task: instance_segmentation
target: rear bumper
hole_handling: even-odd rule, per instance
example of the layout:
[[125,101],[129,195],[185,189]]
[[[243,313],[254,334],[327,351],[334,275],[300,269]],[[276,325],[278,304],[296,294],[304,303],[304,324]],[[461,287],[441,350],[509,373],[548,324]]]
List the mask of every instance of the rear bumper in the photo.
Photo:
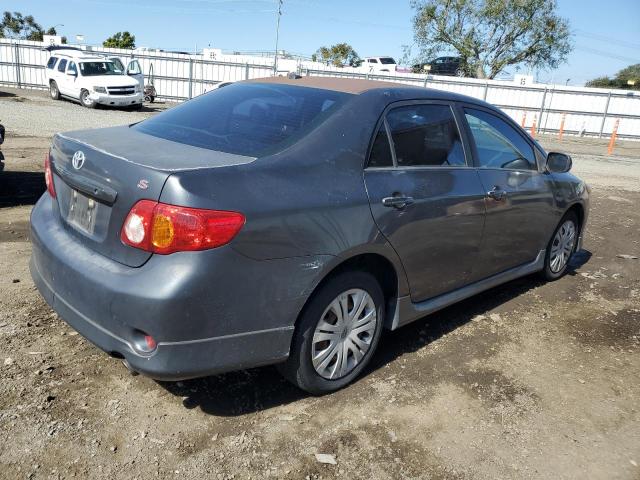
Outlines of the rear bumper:
[[[246,368],[275,363],[286,359],[291,338],[290,329],[286,328],[244,333],[192,341],[160,342],[153,354],[145,355],[137,351],[130,339],[122,338],[76,309],[47,283],[39,271],[33,256],[30,262],[31,275],[39,291],[48,303],[61,318],[75,330],[98,347],[111,355],[124,358],[132,369],[149,377],[160,380],[181,380]],[[270,355],[265,355],[265,351],[275,346]]]
[[[74,329],[104,351],[127,360],[131,368],[155,379],[168,380],[185,379],[280,362],[288,356],[295,320],[309,294],[298,286],[308,281],[298,259],[284,259],[276,262],[251,260],[225,247],[208,251],[163,256],[155,255],[142,267],[131,268],[110,260],[84,247],[74,234],[65,228],[50,197],[45,193],[32,211],[31,225],[33,250],[30,265],[31,274],[38,289],[49,305]],[[135,335],[140,330],[156,338],[157,347],[150,355],[136,349]]]

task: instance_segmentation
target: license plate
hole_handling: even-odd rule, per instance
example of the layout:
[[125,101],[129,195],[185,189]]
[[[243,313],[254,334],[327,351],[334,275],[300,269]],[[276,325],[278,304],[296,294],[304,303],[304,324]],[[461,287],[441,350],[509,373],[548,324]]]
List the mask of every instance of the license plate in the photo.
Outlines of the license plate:
[[74,226],[80,230],[88,234],[93,234],[98,205],[96,201],[75,190],[72,189],[70,205],[68,216],[68,223]]

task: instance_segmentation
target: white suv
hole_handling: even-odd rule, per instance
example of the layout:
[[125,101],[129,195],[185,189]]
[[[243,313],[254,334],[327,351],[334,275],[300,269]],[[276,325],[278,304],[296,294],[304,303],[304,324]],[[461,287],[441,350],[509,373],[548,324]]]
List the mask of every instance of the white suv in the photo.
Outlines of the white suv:
[[365,57],[360,65],[360,69],[364,70],[369,73],[386,72],[395,72],[397,69],[397,64],[395,60],[391,57],[384,57]]
[[125,106],[136,109],[141,109],[144,98],[141,77],[143,77],[139,63],[135,60],[130,62],[125,73],[121,62],[115,62],[111,59],[88,52],[69,49],[67,50],[53,51],[46,65],[46,77],[51,97],[56,100],[62,96],[79,101],[84,107],[93,108],[98,104],[113,106]]

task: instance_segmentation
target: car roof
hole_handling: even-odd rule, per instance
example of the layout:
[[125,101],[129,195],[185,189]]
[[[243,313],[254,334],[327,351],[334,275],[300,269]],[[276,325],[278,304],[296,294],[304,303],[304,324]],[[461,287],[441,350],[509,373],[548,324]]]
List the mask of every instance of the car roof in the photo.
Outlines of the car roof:
[[429,99],[465,102],[495,108],[491,105],[479,99],[447,91],[408,85],[394,82],[349,78],[308,76],[293,78],[279,76],[247,80],[243,82],[254,83],[279,84],[315,88],[335,91],[358,95],[370,91],[378,91],[381,95],[390,90],[395,94],[395,100]]
[[353,94],[360,94],[366,91],[377,89],[384,89],[402,87],[399,83],[361,79],[330,77],[304,76],[305,77],[291,78],[278,76],[276,77],[269,77],[247,80],[249,82],[279,84],[283,84],[299,86],[329,90]]
[[103,61],[107,60],[105,56],[100,55],[96,53],[73,49],[69,48],[70,49],[63,49],[51,50],[51,56],[56,57],[72,59],[79,61]]

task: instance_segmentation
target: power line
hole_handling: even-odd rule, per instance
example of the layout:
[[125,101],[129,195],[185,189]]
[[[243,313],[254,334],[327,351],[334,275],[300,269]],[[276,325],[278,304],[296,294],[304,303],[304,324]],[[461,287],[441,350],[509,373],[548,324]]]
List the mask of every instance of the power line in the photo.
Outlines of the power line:
[[640,43],[631,42],[614,38],[608,36],[585,31],[583,30],[577,29],[573,35],[578,36],[595,39],[620,46],[632,49],[640,49]]

